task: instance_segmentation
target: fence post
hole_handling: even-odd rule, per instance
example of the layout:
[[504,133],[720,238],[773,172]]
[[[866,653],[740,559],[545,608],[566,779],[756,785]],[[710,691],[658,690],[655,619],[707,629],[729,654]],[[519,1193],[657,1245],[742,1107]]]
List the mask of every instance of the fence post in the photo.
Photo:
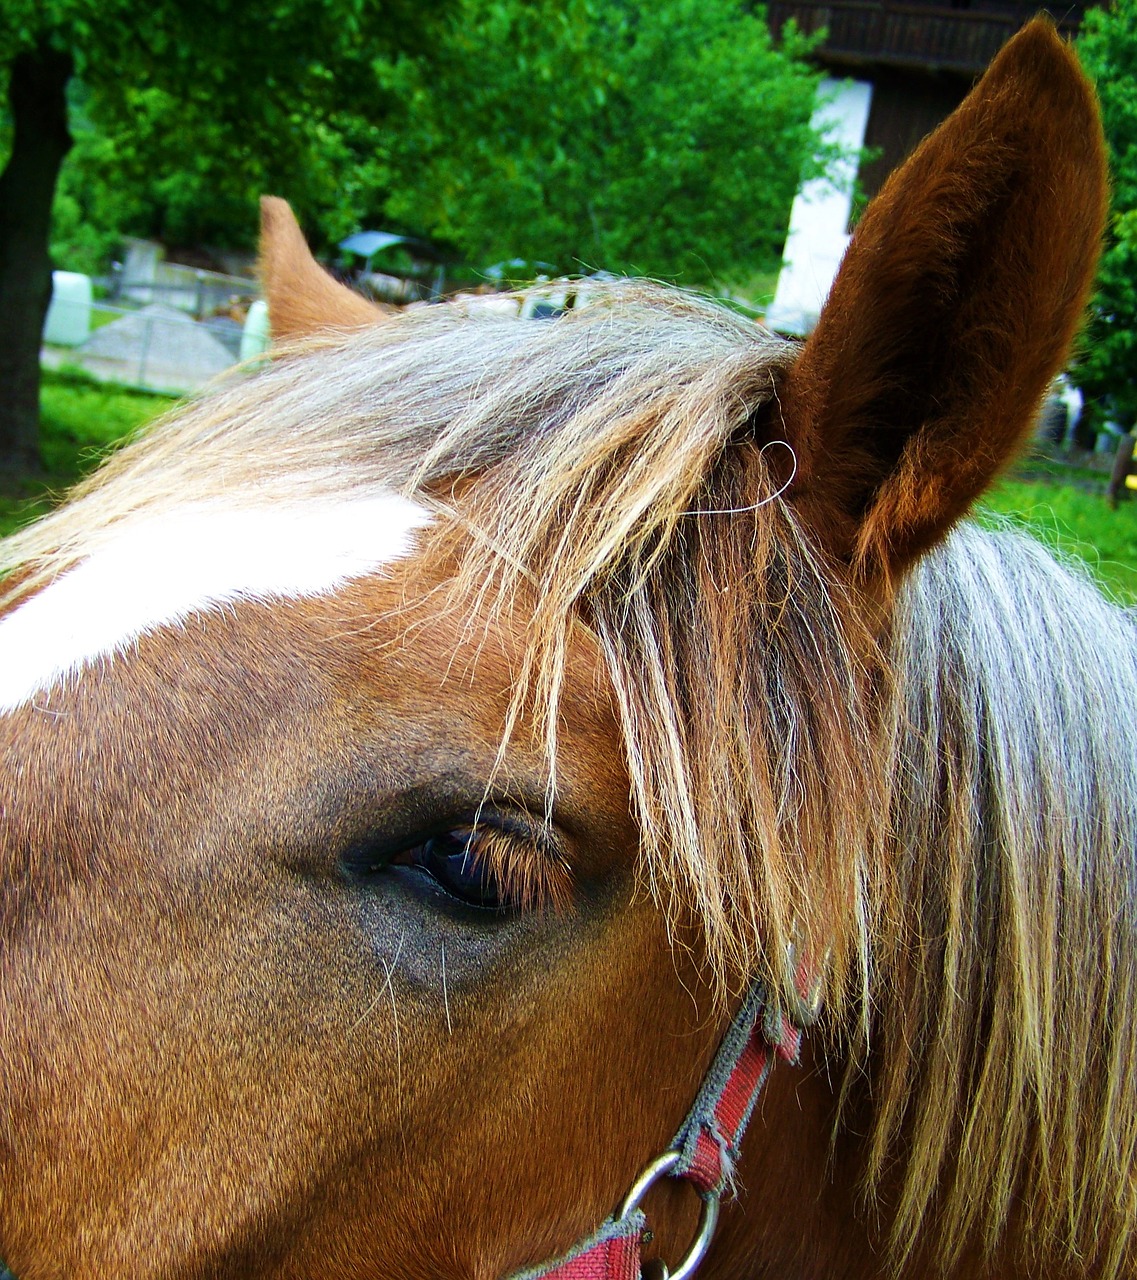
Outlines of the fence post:
[[1118,440],[1111,476],[1107,490],[1107,495],[1110,506],[1116,509],[1126,487],[1126,479],[1129,474],[1137,442],[1133,434],[1127,432],[1121,435]]
[[155,320],[152,315],[147,315],[146,320],[144,338],[140,354],[138,377],[139,386],[145,388],[145,372],[152,336],[153,327]]

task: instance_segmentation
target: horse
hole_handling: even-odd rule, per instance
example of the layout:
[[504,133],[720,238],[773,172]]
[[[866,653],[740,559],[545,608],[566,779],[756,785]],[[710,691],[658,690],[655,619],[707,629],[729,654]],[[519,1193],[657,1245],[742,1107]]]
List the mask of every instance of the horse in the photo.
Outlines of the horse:
[[[1094,275],[1106,206],[1105,151],[1094,96],[1072,53],[1040,19],[1006,46],[963,104],[895,173],[864,214],[814,333],[791,343],[710,302],[654,284],[598,285],[587,308],[539,323],[441,306],[385,317],[320,271],[283,202],[264,203],[263,267],[276,347],[262,369],[221,384],[118,452],[59,509],[4,543],[0,620],[0,1252],[17,1277],[498,1279],[505,1276],[634,1275],[690,1274],[698,1234],[701,1277],[1122,1278],[1137,1272],[1137,640],[1133,618],[1027,538],[966,523],[971,505],[1016,454],[1077,331]],[[694,1098],[712,1096],[716,1186],[684,1186],[673,1143]],[[729,1066],[760,1059],[740,1103],[720,1064]],[[589,1270],[601,1245],[620,1269]]]

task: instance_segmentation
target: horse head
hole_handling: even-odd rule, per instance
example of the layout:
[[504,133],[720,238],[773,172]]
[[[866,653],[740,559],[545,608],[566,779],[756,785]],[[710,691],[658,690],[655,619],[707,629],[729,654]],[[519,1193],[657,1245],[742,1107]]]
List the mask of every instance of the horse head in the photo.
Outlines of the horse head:
[[[38,1276],[500,1278],[563,1254],[604,1220],[651,1157],[669,1147],[744,993],[758,983],[775,1014],[798,1009],[801,968],[824,984],[824,1013],[795,1068],[776,1067],[732,1177],[744,1192],[725,1214],[703,1274],[877,1274],[1121,1275],[1133,1260],[1132,1170],[1111,1199],[1035,1141],[1054,1109],[1124,1122],[1110,1157],[1124,1171],[1137,1109],[1132,1071],[1088,1092],[1068,1082],[1040,1100],[1025,1066],[1012,1116],[966,1040],[933,1011],[969,961],[977,1002],[950,1015],[993,1042],[1056,1038],[1044,966],[1004,1005],[988,998],[1009,960],[982,943],[1035,910],[992,923],[958,885],[980,876],[983,827],[943,870],[944,832],[902,844],[915,748],[900,696],[938,659],[935,625],[917,647],[911,581],[1030,431],[1039,398],[1068,353],[1094,273],[1106,201],[1102,137],[1092,90],[1051,28],[1035,22],[1007,47],[960,109],[904,164],[864,215],[815,333],[799,348],[699,300],[651,286],[617,284],[555,322],[515,321],[438,306],[388,318],[320,272],[283,203],[266,202],[263,264],[277,349],[267,368],[218,388],[126,447],[58,511],[4,545],[0,643],[0,1003],[5,1067],[0,1115],[0,1251],[22,1280]],[[1124,1014],[1109,1033],[1119,1062],[1133,1035],[1133,939],[1111,924],[1108,964],[1086,1004]],[[662,1182],[645,1201],[659,1257],[681,1257],[702,1211],[690,1189]],[[972,1164],[926,1136],[942,1101],[991,1167],[992,1204]],[[953,782],[935,776],[949,820]]]

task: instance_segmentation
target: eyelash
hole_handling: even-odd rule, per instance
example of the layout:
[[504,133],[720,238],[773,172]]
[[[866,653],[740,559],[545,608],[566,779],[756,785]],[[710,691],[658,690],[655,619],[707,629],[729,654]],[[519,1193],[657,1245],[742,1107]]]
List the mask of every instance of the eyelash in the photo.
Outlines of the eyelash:
[[[417,867],[437,881],[445,891],[468,904],[503,913],[521,914],[550,912],[562,914],[572,906],[572,872],[562,858],[515,833],[485,824],[453,828],[405,849],[390,860],[395,864]],[[452,864],[451,874],[447,874],[447,864]],[[459,873],[463,883],[455,884]],[[478,881],[485,889],[478,891]],[[461,855],[460,867],[455,861]]]
[[520,912],[552,912],[558,914],[566,913],[571,907],[573,881],[571,871],[563,860],[503,832],[483,829],[471,832],[472,842],[477,841],[481,846],[475,856],[485,865],[502,888],[506,899]]

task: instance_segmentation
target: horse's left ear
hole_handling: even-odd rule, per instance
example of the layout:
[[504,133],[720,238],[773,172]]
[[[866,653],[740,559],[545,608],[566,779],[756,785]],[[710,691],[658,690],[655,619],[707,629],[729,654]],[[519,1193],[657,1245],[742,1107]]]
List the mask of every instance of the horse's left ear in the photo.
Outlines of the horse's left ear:
[[363,297],[337,281],[315,262],[289,204],[283,199],[265,196],[261,200],[261,228],[259,270],[268,303],[269,319],[273,337],[277,341],[308,336],[325,331],[345,331],[367,327],[383,320],[386,313]]
[[1066,357],[1094,278],[1107,202],[1105,150],[1096,99],[1072,52],[1044,20],[1035,20],[1008,44],[958,110],[894,173],[859,224],[818,324],[791,371],[780,399],[783,425],[799,459],[792,500],[826,546],[870,581],[890,580],[944,535],[1014,454],[1030,430],[1044,391]]

